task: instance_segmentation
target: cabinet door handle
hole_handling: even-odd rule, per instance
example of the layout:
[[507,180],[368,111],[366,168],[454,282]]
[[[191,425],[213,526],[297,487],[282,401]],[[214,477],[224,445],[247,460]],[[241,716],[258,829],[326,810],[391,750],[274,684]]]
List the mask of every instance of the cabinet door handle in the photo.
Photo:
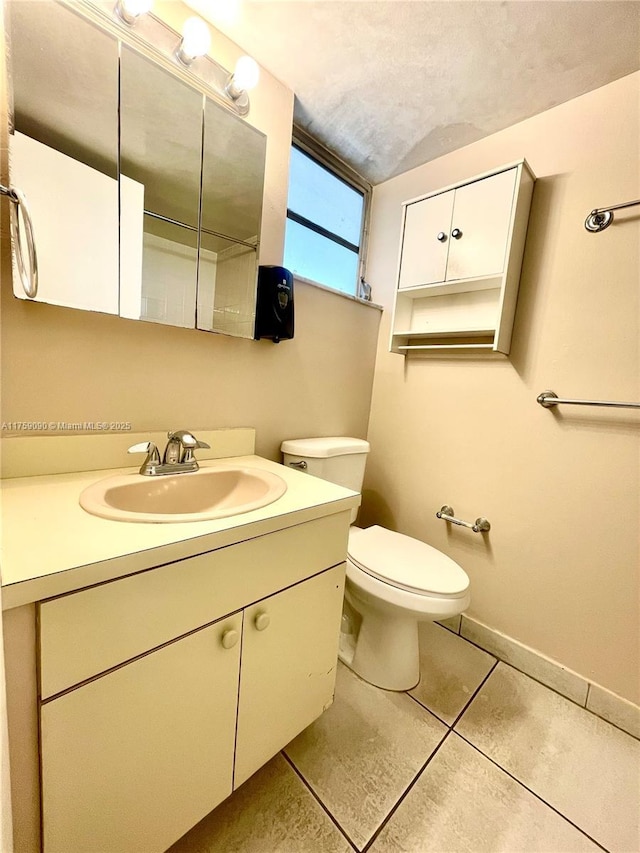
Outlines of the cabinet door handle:
[[447,240],[447,236],[446,233],[441,231],[442,232],[439,232],[437,236],[437,240],[442,243],[443,243]]
[[263,631],[269,626],[270,622],[270,616],[265,612],[260,612],[255,616],[254,622],[255,628],[259,631]]
[[451,236],[455,239],[457,240],[459,239],[463,236],[463,232],[460,229],[456,228],[451,232]]
[[239,632],[234,629],[229,629],[224,631],[221,638],[221,643],[224,649],[230,649],[234,647],[237,643],[239,639]]

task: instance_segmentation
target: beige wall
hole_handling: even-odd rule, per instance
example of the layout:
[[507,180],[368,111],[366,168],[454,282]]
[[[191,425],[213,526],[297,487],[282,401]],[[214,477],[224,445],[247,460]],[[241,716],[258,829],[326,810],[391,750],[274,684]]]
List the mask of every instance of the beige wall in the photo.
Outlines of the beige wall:
[[[640,75],[636,73],[375,187],[368,271],[376,300],[391,308],[396,275],[402,201],[478,174],[525,156],[537,175],[511,353],[508,358],[459,357],[410,360],[388,353],[389,311],[385,311],[380,337],[369,431],[372,448],[365,485],[364,523],[382,522],[442,549],[461,564],[472,578],[471,615],[633,701],[639,702],[639,476],[640,412],[568,407],[551,412],[535,404],[537,394],[548,388],[565,397],[640,401],[639,368],[640,215],[637,207],[619,216],[608,230],[594,236],[583,228],[584,217],[594,207],[639,199]],[[447,502],[464,520],[486,515],[493,527],[486,538],[436,520],[434,512]]]
[[[11,292],[9,244],[7,237],[7,202],[2,200],[1,407],[1,421],[131,421],[134,431],[187,427],[255,426],[257,433],[257,453],[278,460],[280,441],[285,438],[341,433],[364,436],[367,428],[379,316],[377,310],[301,283],[296,285],[296,339],[276,345],[133,321],[14,299]],[[267,134],[267,168],[260,262],[281,264],[286,210],[288,163],[292,123],[293,93],[263,71],[258,89],[252,93],[250,121]],[[212,56],[231,69],[240,51],[230,40],[214,32]],[[176,30],[190,12],[180,3],[161,4],[160,12]],[[2,182],[6,183],[6,121],[2,118]]]

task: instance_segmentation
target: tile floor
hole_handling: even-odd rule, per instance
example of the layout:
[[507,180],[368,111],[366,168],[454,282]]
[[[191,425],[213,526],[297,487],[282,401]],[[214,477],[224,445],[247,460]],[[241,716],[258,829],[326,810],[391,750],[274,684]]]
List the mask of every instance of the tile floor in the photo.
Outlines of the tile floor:
[[173,853],[349,853],[353,851],[430,853],[484,853],[488,851],[551,853],[606,850],[627,853],[640,852],[640,742],[437,624],[421,625],[421,683],[408,694],[374,689],[340,664],[334,706],[169,850]]

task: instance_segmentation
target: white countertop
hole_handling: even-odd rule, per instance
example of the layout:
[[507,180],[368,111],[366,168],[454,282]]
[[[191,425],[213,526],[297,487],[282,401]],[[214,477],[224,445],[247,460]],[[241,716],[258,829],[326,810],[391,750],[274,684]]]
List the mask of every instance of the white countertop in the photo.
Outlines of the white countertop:
[[128,468],[3,479],[0,494],[0,559],[3,609],[8,609],[202,553],[338,512],[350,510],[360,504],[360,494],[312,476],[296,471],[257,456],[250,455],[202,462],[202,468],[233,465],[258,467],[276,473],[287,482],[287,490],[281,498],[262,508],[216,520],[182,523],[130,523],[103,519],[89,514],[80,507],[78,500],[82,489],[98,480],[117,474],[137,474],[137,468]]

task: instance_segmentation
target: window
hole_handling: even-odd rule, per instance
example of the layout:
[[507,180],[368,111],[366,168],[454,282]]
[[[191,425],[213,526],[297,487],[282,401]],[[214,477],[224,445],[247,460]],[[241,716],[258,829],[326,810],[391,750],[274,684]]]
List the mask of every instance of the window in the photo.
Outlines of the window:
[[330,154],[318,155],[316,144],[312,154],[309,145],[301,142],[296,137],[291,152],[284,260],[284,266],[298,276],[354,296],[359,294],[359,283],[363,273],[363,237],[370,187],[342,164],[332,163]]

